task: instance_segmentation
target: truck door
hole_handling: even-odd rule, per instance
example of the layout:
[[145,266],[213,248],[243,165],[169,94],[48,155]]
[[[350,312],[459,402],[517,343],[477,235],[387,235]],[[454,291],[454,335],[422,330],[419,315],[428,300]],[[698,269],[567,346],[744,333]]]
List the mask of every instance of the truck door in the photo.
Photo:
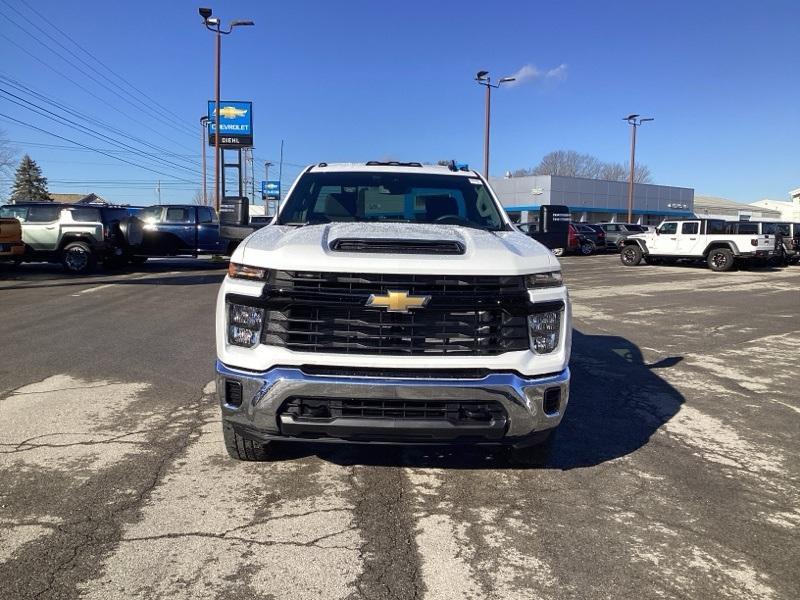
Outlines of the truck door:
[[172,252],[179,254],[193,254],[196,252],[195,247],[195,222],[194,207],[177,207],[171,206],[166,209],[164,219],[164,223],[159,226],[159,231],[169,233],[174,245]]
[[60,206],[33,205],[28,207],[28,211],[22,229],[24,242],[36,251],[53,251],[57,249],[60,232],[60,216],[61,210]]
[[678,226],[678,222],[663,222],[657,230],[657,234],[652,241],[648,241],[648,246],[652,254],[661,255],[674,255],[678,253],[677,248]]
[[197,222],[197,252],[215,253],[220,251],[221,246],[221,242],[219,234],[219,223],[215,213],[210,207],[198,207],[197,211],[198,215]]
[[700,255],[704,248],[699,247],[701,244],[699,232],[700,230],[700,225],[699,221],[689,221],[680,223],[680,228],[677,237],[677,255],[690,256]]

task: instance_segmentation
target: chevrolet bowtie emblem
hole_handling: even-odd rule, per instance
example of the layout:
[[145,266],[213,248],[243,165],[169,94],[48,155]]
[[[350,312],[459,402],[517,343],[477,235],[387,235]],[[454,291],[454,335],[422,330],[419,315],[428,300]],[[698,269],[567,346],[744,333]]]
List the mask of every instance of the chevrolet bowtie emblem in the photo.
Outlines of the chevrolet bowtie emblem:
[[220,116],[225,118],[232,119],[239,117],[244,117],[247,113],[247,109],[239,109],[232,106],[225,106],[220,109]]
[[430,296],[411,296],[405,291],[387,291],[387,295],[381,295],[371,294],[365,306],[372,307],[386,308],[388,312],[408,312],[412,309],[422,308],[426,306],[430,299]]

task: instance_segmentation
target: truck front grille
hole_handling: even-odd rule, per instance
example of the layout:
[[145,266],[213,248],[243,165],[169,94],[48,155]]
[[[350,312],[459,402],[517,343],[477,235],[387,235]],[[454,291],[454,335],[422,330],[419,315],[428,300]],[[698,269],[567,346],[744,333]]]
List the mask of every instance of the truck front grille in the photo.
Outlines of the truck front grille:
[[[517,276],[406,275],[276,271],[271,273],[259,303],[266,309],[261,342],[297,351],[351,354],[408,355],[494,355],[528,349],[527,315],[530,309],[524,278]],[[385,308],[366,306],[371,295],[384,295],[390,291],[402,291],[412,296],[425,296],[429,298],[424,307],[408,312],[388,312]]]

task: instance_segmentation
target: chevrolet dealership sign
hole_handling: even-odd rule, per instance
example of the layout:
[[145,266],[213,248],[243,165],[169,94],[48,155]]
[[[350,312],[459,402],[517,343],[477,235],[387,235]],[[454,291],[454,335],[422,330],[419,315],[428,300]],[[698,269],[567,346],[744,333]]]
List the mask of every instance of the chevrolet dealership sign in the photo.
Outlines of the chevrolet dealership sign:
[[[219,119],[220,123],[220,145],[224,147],[251,147],[253,143],[252,112],[252,102],[230,101],[220,101]],[[215,101],[208,101],[208,133],[210,146],[215,146],[216,106]]]

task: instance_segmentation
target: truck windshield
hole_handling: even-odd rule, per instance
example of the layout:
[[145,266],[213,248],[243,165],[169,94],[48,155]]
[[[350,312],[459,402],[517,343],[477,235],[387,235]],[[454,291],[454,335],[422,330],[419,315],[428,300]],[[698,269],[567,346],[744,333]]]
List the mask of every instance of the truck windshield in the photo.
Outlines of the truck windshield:
[[339,172],[335,173],[307,173],[302,176],[286,201],[278,220],[278,224],[315,224],[337,222],[387,222],[439,224],[450,224],[495,231],[507,229],[498,208],[480,179],[466,176],[404,173]]

